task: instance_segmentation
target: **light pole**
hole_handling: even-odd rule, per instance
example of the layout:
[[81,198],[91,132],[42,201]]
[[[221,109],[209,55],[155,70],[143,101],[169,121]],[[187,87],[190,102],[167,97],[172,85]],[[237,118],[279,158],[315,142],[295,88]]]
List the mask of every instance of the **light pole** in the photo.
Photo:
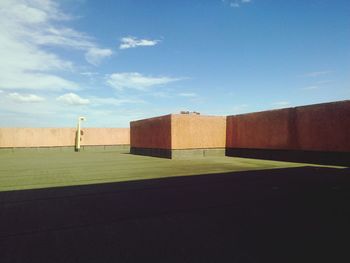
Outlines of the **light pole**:
[[80,151],[80,147],[81,135],[81,121],[85,121],[85,117],[79,117],[78,120],[77,129],[76,140],[75,151]]

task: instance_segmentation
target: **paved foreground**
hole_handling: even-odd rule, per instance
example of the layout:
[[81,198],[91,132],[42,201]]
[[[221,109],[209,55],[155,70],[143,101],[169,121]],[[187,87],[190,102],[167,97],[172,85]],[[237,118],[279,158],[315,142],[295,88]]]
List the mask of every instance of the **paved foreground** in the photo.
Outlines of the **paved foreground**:
[[[299,166],[270,169],[256,169],[245,171],[233,171],[191,176],[171,177],[123,182],[96,183],[87,185],[0,192],[0,262],[85,262],[287,262],[349,262],[350,223],[350,172],[348,168],[344,169],[321,167]],[[156,168],[163,159],[153,158]],[[144,169],[139,174],[146,172],[151,176],[148,170]]]

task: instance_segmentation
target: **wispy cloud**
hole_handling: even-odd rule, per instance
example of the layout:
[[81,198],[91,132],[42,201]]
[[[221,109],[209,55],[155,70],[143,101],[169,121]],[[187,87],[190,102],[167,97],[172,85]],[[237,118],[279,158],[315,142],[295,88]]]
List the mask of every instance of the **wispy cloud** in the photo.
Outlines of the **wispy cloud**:
[[288,101],[280,101],[272,103],[273,108],[284,108],[289,106],[292,104]]
[[320,86],[314,85],[310,86],[308,86],[303,88],[303,90],[316,90],[320,88]]
[[306,86],[307,87],[301,88],[304,90],[316,90],[324,88],[328,87],[327,86],[327,84],[334,82],[331,80],[320,80],[318,81],[314,81],[314,84]]
[[85,55],[86,60],[91,64],[96,66],[101,63],[102,60],[107,57],[111,56],[114,53],[109,49],[92,48],[88,50]]
[[198,95],[195,93],[179,93],[178,96],[185,97],[195,97]]
[[253,1],[251,0],[222,0],[222,2],[227,4],[231,7],[234,8],[238,8],[242,5],[251,3]]
[[247,104],[237,104],[239,105],[234,105],[232,109],[231,111],[230,109],[230,114],[238,114],[247,112],[248,108],[249,110],[249,105]]
[[157,86],[161,86],[173,82],[181,80],[181,78],[174,78],[162,76],[163,77],[158,77],[146,76],[136,72],[129,72],[127,73],[115,73],[108,76],[106,81],[108,85],[118,90],[128,89],[145,90]]
[[172,97],[171,93],[170,95],[169,92],[159,91],[157,92],[152,93],[152,96],[159,98],[168,98]]
[[332,83],[334,81],[330,80],[322,80],[315,82],[320,85]]
[[15,102],[20,103],[36,103],[41,102],[45,100],[44,98],[33,94],[21,94],[14,92],[16,93],[12,93],[8,94],[8,97]]
[[125,99],[109,97],[105,98],[97,97],[92,97],[91,99],[90,97],[91,104],[97,106],[102,106],[107,105],[118,106],[126,104],[132,104],[145,103],[145,101],[140,99],[136,99],[124,98]]
[[240,6],[239,2],[232,2],[228,5],[230,5],[230,7],[235,8],[241,7]]
[[311,78],[318,77],[324,75],[330,74],[333,71],[327,70],[325,71],[319,71],[309,72],[303,75],[305,77],[313,77]]
[[72,89],[77,88],[77,84],[61,76],[59,72],[71,71],[75,66],[72,62],[59,56],[55,48],[63,48],[70,50],[76,50],[86,53],[86,58],[89,63],[96,65],[102,58],[110,55],[112,51],[107,49],[100,49],[90,36],[66,26],[72,17],[64,13],[56,2],[50,0],[40,1],[13,0],[9,1],[0,1],[0,88],[7,89]]
[[66,104],[69,105],[77,106],[82,105],[86,105],[90,103],[90,100],[88,99],[81,98],[80,96],[74,93],[67,93],[63,95],[58,97],[57,100],[58,101]]
[[121,42],[119,48],[122,49],[126,49],[139,47],[144,46],[152,46],[156,45],[161,41],[159,40],[141,39],[136,38],[136,37],[129,36],[127,37],[123,37],[121,40]]

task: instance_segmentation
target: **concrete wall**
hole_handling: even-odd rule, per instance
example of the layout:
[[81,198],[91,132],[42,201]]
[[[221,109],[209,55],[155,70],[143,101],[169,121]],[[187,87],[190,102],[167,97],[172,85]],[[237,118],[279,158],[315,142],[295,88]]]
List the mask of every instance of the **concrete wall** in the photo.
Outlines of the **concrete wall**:
[[[19,147],[46,147],[69,146],[74,146],[75,142],[76,130],[75,128],[0,128],[0,148]],[[130,144],[129,128],[81,128],[84,132],[82,139],[81,145],[125,145]]]
[[228,148],[276,149],[281,150],[323,151],[344,152],[350,152],[350,101],[343,101],[341,102],[327,103],[300,107],[269,111],[232,116],[227,116],[227,136],[226,143]]
[[148,119],[134,121],[130,122],[130,146],[136,148],[144,148],[167,149],[171,149],[171,115],[162,116]]
[[171,116],[171,129],[172,149],[192,149],[225,148],[226,132],[226,117],[222,116],[209,116],[195,115],[179,114],[175,114]]

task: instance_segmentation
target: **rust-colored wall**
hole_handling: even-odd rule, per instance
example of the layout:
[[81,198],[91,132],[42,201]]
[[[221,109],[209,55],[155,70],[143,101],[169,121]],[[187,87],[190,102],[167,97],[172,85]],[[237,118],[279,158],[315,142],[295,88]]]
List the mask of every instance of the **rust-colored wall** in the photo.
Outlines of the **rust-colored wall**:
[[[0,128],[0,148],[11,147],[45,147],[68,146],[72,146],[75,144],[76,128]],[[110,145],[129,144],[130,142],[129,128],[81,128],[84,132],[82,139],[81,145]]]
[[253,148],[276,149],[280,149],[295,148],[295,145],[291,145],[290,130],[290,121],[293,114],[293,109],[284,109],[280,110],[276,110],[263,112],[253,113],[231,116],[227,116],[227,148]]
[[226,143],[228,148],[276,149],[295,150],[328,151],[350,151],[350,101],[344,101],[340,102],[328,103],[299,107],[232,116],[227,116],[227,134]]
[[130,147],[145,148],[170,149],[171,149],[171,115],[162,116],[148,119],[147,119],[130,122]]
[[177,114],[173,114],[171,119],[172,149],[180,149],[213,148],[225,148],[226,132],[226,117],[222,116],[209,116],[197,115]]
[[298,107],[295,109],[297,118],[296,127],[300,149],[307,150],[338,151],[345,151],[350,152],[350,101],[343,101],[334,103],[322,104],[302,107]]

